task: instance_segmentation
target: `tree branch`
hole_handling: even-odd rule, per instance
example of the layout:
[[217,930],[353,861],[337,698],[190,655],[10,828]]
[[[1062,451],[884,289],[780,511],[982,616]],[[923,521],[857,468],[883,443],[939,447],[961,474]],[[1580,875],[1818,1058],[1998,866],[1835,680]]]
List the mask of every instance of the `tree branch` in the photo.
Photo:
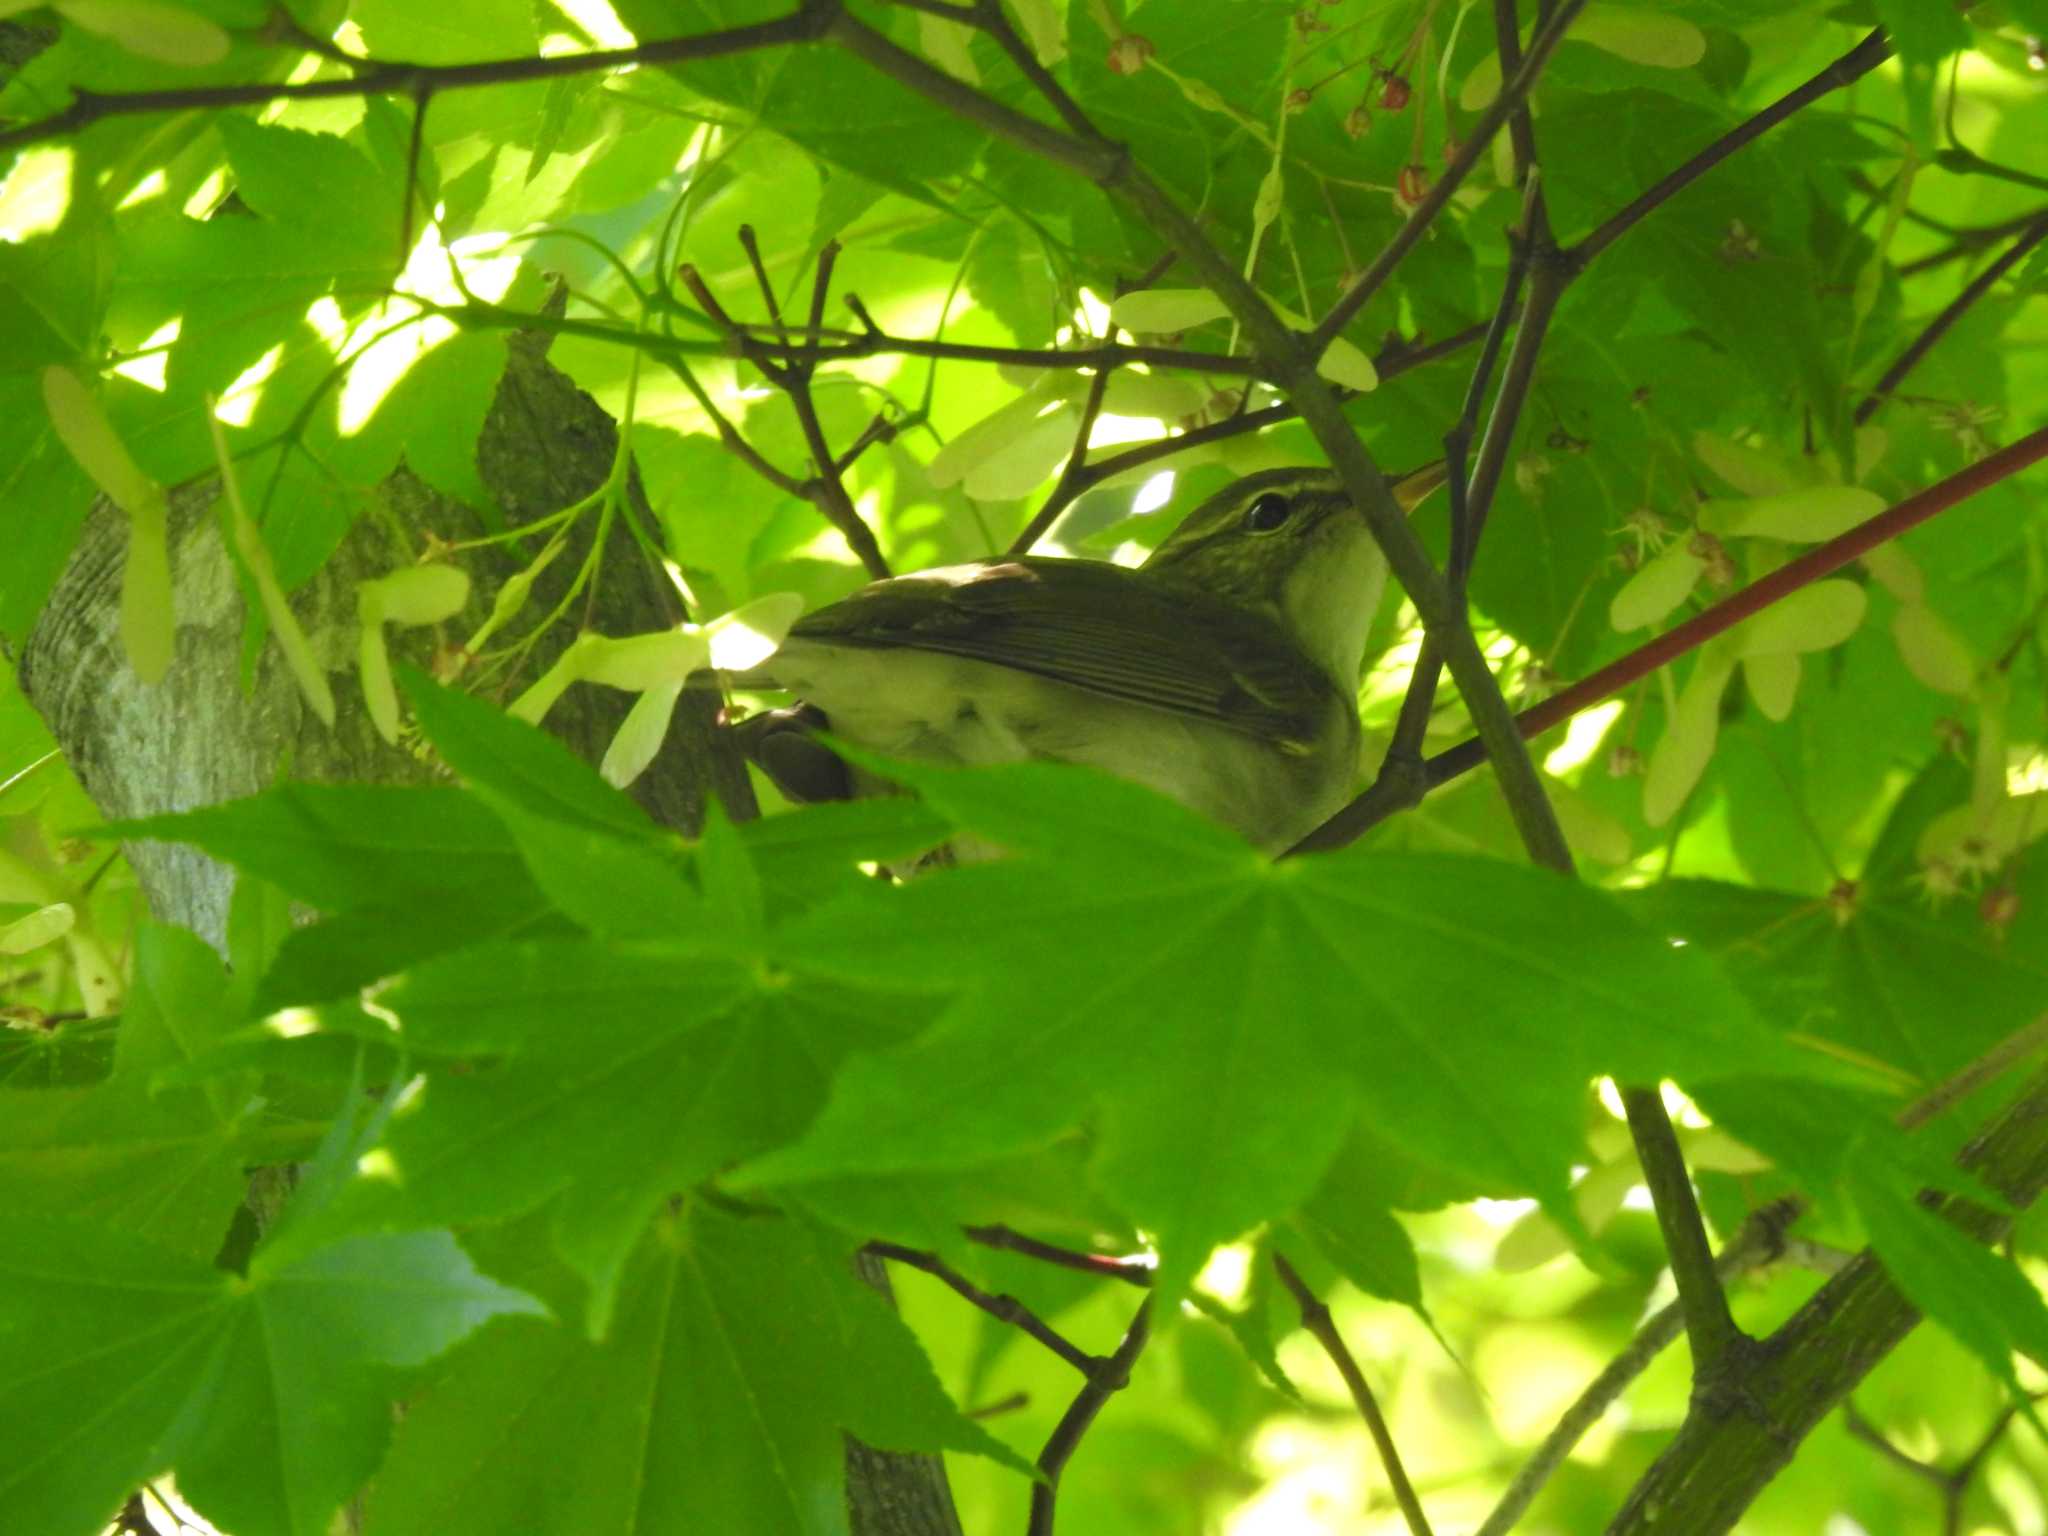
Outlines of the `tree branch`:
[[1808,80],[1719,139],[1652,186],[1573,247],[1567,254],[1580,266],[1592,260],[1654,210],[1742,148],[1816,100],[1861,78],[1889,58],[1893,49],[1881,27]]
[[[2048,427],[2043,427],[1909,498],[1842,535],[1805,553],[1708,609],[1517,716],[1517,727],[1526,737],[1535,737],[1621,690],[1765,608],[1965,500],[2048,456]],[[1469,740],[1430,759],[1424,768],[1432,789],[1485,762],[1486,750],[1479,740]]]
[[[1858,1255],[1779,1330],[1761,1343],[1732,1391],[1713,1404],[1696,1399],[1675,1439],[1632,1492],[1607,1531],[1613,1536],[1718,1536],[1728,1530],[1813,1429],[1920,1321],[1920,1314],[1893,1283],[1872,1251]],[[2048,1182],[2048,1073],[2042,1073],[1964,1149],[1958,1165],[1981,1176],[2017,1210],[2028,1207]],[[1995,1242],[2011,1228],[2012,1215],[1970,1202],[1943,1197],[1930,1202],[1940,1215],[1979,1243]]]
[[1277,1273],[1299,1308],[1303,1327],[1315,1338],[1338,1371],[1370,1433],[1395,1499],[1412,1536],[1432,1536],[1431,1528],[1415,1490],[1406,1473],[1388,1425],[1361,1370],[1342,1337],[1326,1304],[1316,1297],[1284,1255],[1275,1250],[1273,1258]]
[[985,1292],[957,1272],[936,1255],[889,1242],[870,1241],[863,1251],[934,1276],[979,1310],[1025,1333],[1086,1377],[1091,1377],[1106,1364],[1103,1358],[1080,1349],[1014,1297]]
[[1896,387],[1969,309],[2048,234],[2048,212],[2041,213],[2023,228],[2015,241],[1971,280],[1926,326],[1885,371],[1853,414],[1858,426],[1868,420],[1890,396]]
[[1657,1088],[1626,1085],[1620,1090],[1627,1121],[1664,1240],[1693,1359],[1692,1377],[1695,1393],[1711,1389],[1727,1367],[1740,1365],[1748,1339],[1735,1324],[1717,1273],[1682,1152]]
[[1026,1536],[1052,1536],[1054,1511],[1060,1475],[1109,1397],[1128,1384],[1131,1370],[1148,1342],[1151,1299],[1147,1298],[1139,1307],[1117,1351],[1101,1365],[1065,1412],[1036,1461],[1044,1480],[1033,1487]]
[[235,84],[116,93],[76,92],[70,105],[59,113],[0,132],[0,154],[63,137],[110,118],[290,101],[335,100],[394,94],[412,99],[449,90],[550,80],[635,66],[676,64],[816,39],[837,7],[831,0],[804,0],[792,14],[772,20],[619,49],[550,56],[527,56],[449,65],[419,65],[362,60],[356,74],[344,79]]
[[[1507,1536],[1555,1470],[1635,1379],[1684,1331],[1684,1310],[1676,1300],[1645,1320],[1628,1346],[1595,1377],[1568,1408],[1516,1476],[1474,1536]],[[1774,1261],[1785,1248],[1785,1232],[1805,1209],[1804,1201],[1788,1197],[1754,1211],[1714,1263],[1718,1278],[1728,1280]]]

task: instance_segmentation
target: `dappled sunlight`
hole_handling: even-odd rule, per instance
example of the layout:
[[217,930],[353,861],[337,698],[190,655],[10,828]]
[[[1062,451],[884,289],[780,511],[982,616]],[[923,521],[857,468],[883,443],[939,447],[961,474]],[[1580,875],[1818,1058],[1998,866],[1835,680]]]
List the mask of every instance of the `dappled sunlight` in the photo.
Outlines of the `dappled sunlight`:
[[470,237],[444,245],[438,226],[430,224],[422,233],[396,285],[400,296],[379,304],[354,324],[337,333],[333,324],[340,314],[327,299],[313,306],[321,315],[308,317],[349,360],[349,373],[340,393],[339,426],[343,437],[359,432],[398,383],[434,349],[458,332],[454,321],[426,313],[409,301],[413,296],[435,305],[457,306],[467,301],[463,289],[487,303],[501,298],[519,272],[520,256],[495,234]]
[[55,229],[62,222],[71,200],[76,153],[64,144],[33,147],[22,154],[0,182],[0,241],[22,241]]

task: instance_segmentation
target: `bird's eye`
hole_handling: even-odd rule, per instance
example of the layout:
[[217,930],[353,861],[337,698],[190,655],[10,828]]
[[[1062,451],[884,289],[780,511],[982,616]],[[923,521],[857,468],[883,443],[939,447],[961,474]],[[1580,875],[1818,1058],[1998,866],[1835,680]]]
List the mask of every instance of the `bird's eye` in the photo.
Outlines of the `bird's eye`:
[[1270,492],[1258,496],[1250,505],[1245,514],[1244,527],[1256,534],[1272,533],[1282,527],[1287,521],[1293,509],[1288,497]]

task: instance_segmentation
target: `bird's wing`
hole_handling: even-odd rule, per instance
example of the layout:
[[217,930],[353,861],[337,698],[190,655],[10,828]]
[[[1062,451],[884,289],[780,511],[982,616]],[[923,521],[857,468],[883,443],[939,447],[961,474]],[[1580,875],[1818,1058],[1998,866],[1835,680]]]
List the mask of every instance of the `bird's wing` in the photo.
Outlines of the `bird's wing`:
[[1170,587],[1139,572],[1096,562],[1024,557],[938,569],[877,582],[796,622],[793,638],[879,650],[901,648],[972,658],[1047,678],[1105,697],[1209,721],[1284,745],[1311,743],[1335,690],[1274,621],[1184,588]]

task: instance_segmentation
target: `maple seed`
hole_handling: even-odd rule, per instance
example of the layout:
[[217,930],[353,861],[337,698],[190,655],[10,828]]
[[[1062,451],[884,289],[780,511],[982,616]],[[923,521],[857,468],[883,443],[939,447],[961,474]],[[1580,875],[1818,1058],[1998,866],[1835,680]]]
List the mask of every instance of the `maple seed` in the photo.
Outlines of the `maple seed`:
[[1154,54],[1155,48],[1149,39],[1139,34],[1127,33],[1117,38],[1112,44],[1107,60],[1108,68],[1115,73],[1127,76],[1137,73]]
[[1367,103],[1362,100],[1348,112],[1343,122],[1344,131],[1351,139],[1356,140],[1361,138],[1371,131],[1372,123],[1371,113]]
[[1397,112],[1405,108],[1412,99],[1412,87],[1406,78],[1396,73],[1389,72],[1383,76],[1379,105],[1385,110]]

